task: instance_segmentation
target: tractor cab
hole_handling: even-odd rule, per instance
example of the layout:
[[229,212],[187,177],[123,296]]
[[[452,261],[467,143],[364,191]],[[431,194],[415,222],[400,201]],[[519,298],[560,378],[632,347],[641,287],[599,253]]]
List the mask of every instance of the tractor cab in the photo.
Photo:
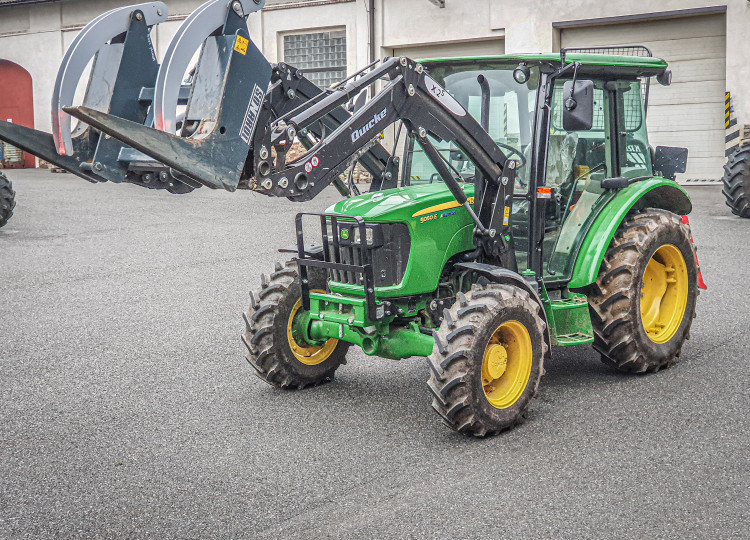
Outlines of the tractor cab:
[[[617,192],[602,188],[602,180],[621,177],[634,179],[653,176],[653,159],[646,128],[647,78],[667,65],[657,58],[605,57],[601,55],[569,54],[567,60],[582,62],[579,69],[554,78],[549,77],[560,63],[560,55],[530,55],[425,61],[431,76],[474,117],[479,120],[505,154],[517,163],[512,214],[514,248],[519,271],[530,270],[538,272],[550,287],[571,280],[575,260],[590,225]],[[570,84],[573,77],[593,82],[593,103],[589,129],[572,129],[564,120]],[[405,143],[406,165],[402,172],[402,185],[442,182],[441,177],[415,138],[411,136]],[[450,142],[432,140],[435,145],[454,171],[466,182],[473,182],[475,167],[466,154]],[[541,249],[529,241],[531,231],[539,236],[542,230],[533,231],[534,223],[530,216],[531,200],[539,188],[550,191],[538,227],[543,230]]]

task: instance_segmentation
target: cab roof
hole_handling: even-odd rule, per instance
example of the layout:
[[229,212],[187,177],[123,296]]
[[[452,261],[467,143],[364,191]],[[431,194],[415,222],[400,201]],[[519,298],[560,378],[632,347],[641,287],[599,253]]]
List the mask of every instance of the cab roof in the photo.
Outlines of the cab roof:
[[[566,63],[575,62],[581,62],[583,72],[594,74],[607,74],[631,76],[655,76],[665,71],[668,65],[666,61],[660,58],[650,57],[568,52],[565,56]],[[501,63],[517,63],[524,62],[530,65],[550,66],[556,68],[561,64],[561,53],[540,53],[533,54],[487,55],[489,56],[439,58],[422,60],[422,64],[445,63],[472,63],[490,61]]]

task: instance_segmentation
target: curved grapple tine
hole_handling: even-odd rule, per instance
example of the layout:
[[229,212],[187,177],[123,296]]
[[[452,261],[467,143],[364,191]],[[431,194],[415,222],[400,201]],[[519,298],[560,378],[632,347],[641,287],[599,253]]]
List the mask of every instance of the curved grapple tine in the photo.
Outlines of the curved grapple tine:
[[172,134],[176,133],[176,112],[180,88],[189,64],[195,53],[205,40],[224,25],[228,9],[240,9],[245,16],[262,8],[266,0],[209,0],[194,11],[182,24],[171,41],[158,73],[155,87],[153,104],[154,118],[154,128]]
[[88,63],[105,44],[115,37],[127,31],[130,25],[130,15],[137,10],[141,10],[148,25],[152,26],[166,20],[168,13],[166,5],[158,0],[114,9],[101,15],[86,25],[72,42],[65,55],[56,78],[52,100],[52,134],[57,152],[61,155],[72,155],[73,151],[71,123],[71,117],[62,109],[72,105],[77,86]]

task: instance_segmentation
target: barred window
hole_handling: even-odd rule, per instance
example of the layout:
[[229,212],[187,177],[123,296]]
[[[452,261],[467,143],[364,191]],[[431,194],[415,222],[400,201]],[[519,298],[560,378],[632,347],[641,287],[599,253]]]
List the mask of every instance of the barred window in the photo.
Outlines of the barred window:
[[324,88],[346,77],[346,39],[345,30],[336,30],[316,33],[284,35],[284,62],[302,70],[310,80],[319,86]]

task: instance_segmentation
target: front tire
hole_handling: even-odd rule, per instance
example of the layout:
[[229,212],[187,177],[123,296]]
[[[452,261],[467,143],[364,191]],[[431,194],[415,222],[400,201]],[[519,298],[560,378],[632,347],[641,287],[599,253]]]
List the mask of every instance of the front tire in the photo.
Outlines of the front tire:
[[2,171],[0,173],[0,227],[5,225],[13,214],[13,212],[15,205],[15,193],[12,187],[12,184]]
[[506,285],[490,285],[484,288],[477,287],[465,294],[459,293],[457,302],[447,311],[435,336],[435,346],[428,360],[431,370],[428,385],[434,397],[431,405],[447,426],[458,432],[479,437],[493,435],[512,428],[525,420],[531,399],[535,396],[542,375],[547,346],[544,338],[545,326],[539,305],[524,290]]
[[661,209],[647,209],[628,218],[620,226],[606,254],[597,279],[588,292],[590,312],[594,331],[594,347],[601,355],[602,361],[623,372],[634,373],[654,372],[671,366],[680,355],[683,344],[688,338],[697,300],[697,265],[688,230],[677,215]]
[[[332,338],[319,345],[307,344],[295,334],[294,318],[301,314],[301,306],[299,276],[296,262],[290,261],[283,266],[279,264],[269,278],[261,276],[261,288],[251,293],[251,304],[247,314],[243,314],[246,327],[243,340],[248,350],[247,360],[262,380],[277,388],[298,389],[330,381],[338,367],[346,362],[346,353],[350,344]],[[326,272],[316,268],[310,268],[308,274],[310,290],[324,290],[326,285]]]

